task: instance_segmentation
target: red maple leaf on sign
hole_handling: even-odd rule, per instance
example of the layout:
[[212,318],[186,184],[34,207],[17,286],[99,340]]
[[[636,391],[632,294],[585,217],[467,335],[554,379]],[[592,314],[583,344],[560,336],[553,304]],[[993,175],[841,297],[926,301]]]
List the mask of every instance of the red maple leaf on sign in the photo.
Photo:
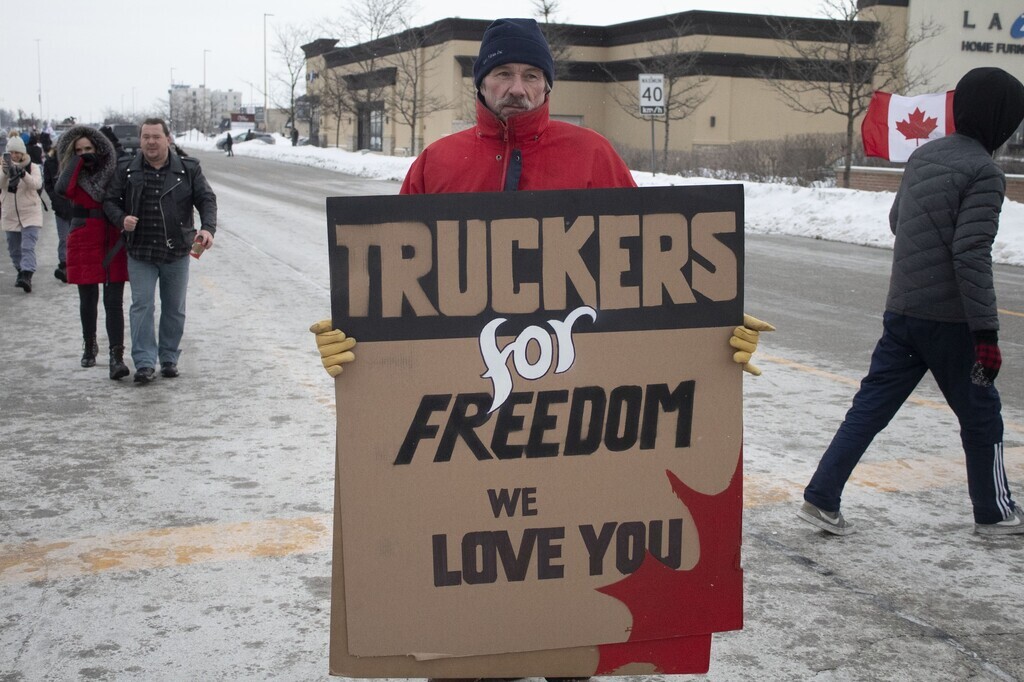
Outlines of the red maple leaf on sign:
[[919,141],[923,139],[927,140],[932,132],[937,128],[938,124],[937,117],[926,118],[924,113],[918,107],[905,120],[896,122],[896,129],[908,140],[914,139]]

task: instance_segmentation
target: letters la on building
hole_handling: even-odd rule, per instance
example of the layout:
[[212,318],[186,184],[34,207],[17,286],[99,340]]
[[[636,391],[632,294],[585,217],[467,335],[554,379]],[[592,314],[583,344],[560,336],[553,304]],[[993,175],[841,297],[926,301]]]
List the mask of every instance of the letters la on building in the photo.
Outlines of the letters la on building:
[[741,185],[699,187],[344,198],[327,200],[333,320],[358,340],[357,359],[336,382],[338,423],[331,673],[357,677],[565,676],[702,672],[708,669],[712,633],[742,628],[741,513],[741,369],[730,359],[729,335],[742,316],[743,202]]

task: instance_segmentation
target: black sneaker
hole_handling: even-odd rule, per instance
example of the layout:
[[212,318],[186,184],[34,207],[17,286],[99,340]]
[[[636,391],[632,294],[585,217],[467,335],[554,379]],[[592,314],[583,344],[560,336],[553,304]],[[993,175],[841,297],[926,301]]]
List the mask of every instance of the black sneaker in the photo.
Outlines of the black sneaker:
[[174,378],[179,376],[179,372],[177,367],[175,363],[171,362],[162,362],[161,365],[161,375],[166,378]]
[[155,370],[151,367],[141,367],[136,370],[134,378],[134,383],[147,384],[152,382],[155,376]]

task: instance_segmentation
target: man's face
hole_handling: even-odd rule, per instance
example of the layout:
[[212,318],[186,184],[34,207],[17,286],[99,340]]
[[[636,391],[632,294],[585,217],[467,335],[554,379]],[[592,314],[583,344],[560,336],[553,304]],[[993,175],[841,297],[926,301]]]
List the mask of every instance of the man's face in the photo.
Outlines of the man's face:
[[483,79],[480,86],[480,92],[487,106],[502,120],[535,109],[543,104],[547,91],[547,85],[543,71],[536,67],[527,64],[509,63],[494,68]]
[[140,142],[140,147],[146,160],[151,164],[162,164],[166,159],[168,155],[170,146],[170,138],[164,133],[163,128],[160,124],[145,124],[141,127]]

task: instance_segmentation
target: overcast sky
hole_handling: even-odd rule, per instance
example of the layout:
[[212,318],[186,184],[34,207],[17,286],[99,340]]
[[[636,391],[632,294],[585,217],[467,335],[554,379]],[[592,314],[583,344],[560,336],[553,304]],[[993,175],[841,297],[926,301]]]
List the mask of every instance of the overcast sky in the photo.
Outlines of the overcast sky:
[[[0,46],[4,55],[0,78],[0,108],[34,114],[40,111],[39,96],[41,92],[43,118],[59,120],[71,115],[81,122],[100,122],[106,110],[143,113],[154,109],[165,98],[173,75],[173,82],[199,86],[205,76],[208,88],[241,91],[243,104],[262,103],[261,85],[264,77],[264,12],[274,15],[267,18],[268,72],[282,71],[273,54],[274,30],[285,25],[322,26],[325,19],[341,19],[347,4],[336,0],[303,0],[230,3],[223,0],[174,0],[168,3],[128,2],[121,0],[1,0],[0,5]],[[632,0],[623,3],[606,0],[560,0],[557,20],[570,23],[605,25],[694,9],[822,17],[819,0]],[[532,0],[508,0],[501,11],[484,10],[479,0],[419,0],[414,23],[423,24],[447,17],[493,19],[502,16],[535,16]],[[336,37],[326,32],[318,37]]]

